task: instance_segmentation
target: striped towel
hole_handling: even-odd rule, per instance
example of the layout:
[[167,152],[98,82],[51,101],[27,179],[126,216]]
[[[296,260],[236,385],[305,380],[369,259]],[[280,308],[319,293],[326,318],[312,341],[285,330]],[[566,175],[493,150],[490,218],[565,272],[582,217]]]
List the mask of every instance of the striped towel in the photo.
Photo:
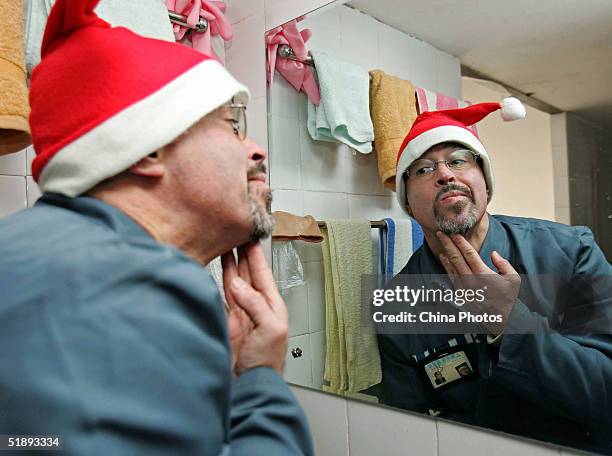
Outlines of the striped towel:
[[[422,113],[428,111],[436,111],[448,109],[454,109],[469,106],[473,103],[470,102],[456,99],[440,92],[433,92],[423,88],[415,87],[419,113]],[[476,124],[468,127],[473,133],[477,135],[477,131]]]
[[413,218],[398,220],[394,220],[390,218],[384,218],[386,226],[381,232],[380,253],[380,260],[381,272],[385,282],[389,280],[400,272],[407,263],[412,254],[421,247],[424,241],[424,237],[423,232],[419,224]]

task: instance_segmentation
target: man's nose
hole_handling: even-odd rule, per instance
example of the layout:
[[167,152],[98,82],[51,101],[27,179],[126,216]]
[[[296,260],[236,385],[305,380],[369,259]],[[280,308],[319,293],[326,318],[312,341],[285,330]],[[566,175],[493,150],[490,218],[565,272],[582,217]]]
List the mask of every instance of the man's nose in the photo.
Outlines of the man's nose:
[[246,138],[244,141],[248,151],[248,156],[249,160],[258,163],[262,162],[268,158],[268,154],[267,150],[260,146],[249,138]]
[[438,163],[435,171],[436,175],[436,183],[441,186],[447,185],[447,184],[456,180],[454,173],[448,167],[444,161]]

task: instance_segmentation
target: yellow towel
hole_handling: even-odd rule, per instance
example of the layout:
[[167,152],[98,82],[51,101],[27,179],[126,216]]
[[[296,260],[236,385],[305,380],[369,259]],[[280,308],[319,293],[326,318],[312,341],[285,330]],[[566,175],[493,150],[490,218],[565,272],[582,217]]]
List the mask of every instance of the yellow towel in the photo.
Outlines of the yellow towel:
[[322,248],[324,263],[326,315],[326,352],[324,382],[324,390],[344,395],[348,395],[368,388],[381,381],[381,373],[380,358],[374,329],[369,317],[370,307],[362,305],[361,294],[361,274],[372,274],[371,227],[369,221],[351,220],[327,221],[323,231],[324,237]]
[[375,135],[374,147],[377,155],[379,176],[384,186],[395,191],[396,161],[399,148],[415,120],[417,115],[415,88],[411,82],[386,74],[380,70],[373,70],[369,72],[371,77],[370,88],[370,112],[374,127]]
[[0,0],[0,138],[0,156],[21,150],[31,143],[30,131],[28,121],[29,112],[28,93],[24,57],[24,35],[23,0]]

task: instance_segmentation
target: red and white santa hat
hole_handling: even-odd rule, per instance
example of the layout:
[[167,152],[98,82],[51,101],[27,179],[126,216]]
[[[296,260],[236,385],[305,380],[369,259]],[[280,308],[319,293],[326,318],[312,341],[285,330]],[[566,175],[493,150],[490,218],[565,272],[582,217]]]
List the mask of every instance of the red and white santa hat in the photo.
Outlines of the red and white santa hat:
[[403,175],[410,165],[433,146],[446,142],[453,142],[461,144],[479,155],[482,161],[484,175],[489,192],[488,197],[490,202],[494,188],[494,178],[489,156],[486,150],[475,133],[468,128],[493,112],[501,109],[501,115],[504,121],[518,120],[525,117],[526,113],[524,106],[518,99],[512,97],[504,99],[501,103],[484,103],[476,104],[463,108],[435,111],[422,112],[416,119],[400,148],[397,158],[396,175],[396,194],[401,207],[407,212],[407,203]]
[[33,70],[30,88],[30,122],[36,156],[32,166],[33,176],[43,192],[54,192],[73,197],[84,193],[102,181],[118,174],[148,155],[173,141],[201,118],[233,98],[240,103],[248,102],[248,89],[236,81],[223,66],[212,58],[182,45],[140,36],[123,27],[113,28],[93,12],[99,0],[57,0],[49,15],[41,49],[42,62]]

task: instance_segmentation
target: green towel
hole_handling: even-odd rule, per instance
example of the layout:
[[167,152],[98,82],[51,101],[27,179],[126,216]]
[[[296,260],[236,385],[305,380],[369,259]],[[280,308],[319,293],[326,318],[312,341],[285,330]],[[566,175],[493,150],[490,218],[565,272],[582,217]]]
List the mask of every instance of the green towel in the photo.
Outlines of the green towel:
[[307,127],[312,139],[323,141],[336,141],[345,144],[363,154],[372,152],[372,142],[374,138],[374,128],[370,116],[369,93],[369,75],[367,71],[357,65],[332,58],[322,52],[310,51],[315,65],[315,73],[318,81],[321,98],[317,107],[308,99],[308,112]]
[[372,274],[371,227],[369,221],[355,220],[333,220],[327,222],[323,231],[324,239],[322,246],[325,280],[326,326],[326,354],[323,390],[339,394],[346,395],[366,389],[381,381],[381,367],[375,332],[369,316],[370,311],[369,306],[363,306],[361,298],[361,280],[363,274]]

